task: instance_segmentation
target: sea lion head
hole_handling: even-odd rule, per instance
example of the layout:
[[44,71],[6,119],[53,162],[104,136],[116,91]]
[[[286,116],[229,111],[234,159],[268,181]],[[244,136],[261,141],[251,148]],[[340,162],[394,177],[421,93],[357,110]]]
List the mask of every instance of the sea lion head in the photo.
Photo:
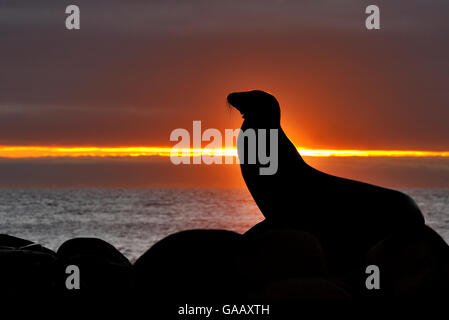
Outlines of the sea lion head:
[[277,127],[280,123],[280,109],[279,104],[275,97],[268,93],[258,90],[251,90],[253,91],[235,92],[228,95],[227,100],[231,105],[241,113],[247,124],[251,124],[252,127]]

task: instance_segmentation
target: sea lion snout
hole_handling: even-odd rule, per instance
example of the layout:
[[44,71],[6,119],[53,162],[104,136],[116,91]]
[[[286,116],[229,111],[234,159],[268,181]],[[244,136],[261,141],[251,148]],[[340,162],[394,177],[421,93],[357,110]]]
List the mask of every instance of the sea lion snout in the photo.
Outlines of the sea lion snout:
[[244,106],[245,105],[244,100],[245,100],[243,96],[244,92],[233,92],[235,93],[230,93],[227,97],[227,101],[235,108],[243,114],[245,109]]

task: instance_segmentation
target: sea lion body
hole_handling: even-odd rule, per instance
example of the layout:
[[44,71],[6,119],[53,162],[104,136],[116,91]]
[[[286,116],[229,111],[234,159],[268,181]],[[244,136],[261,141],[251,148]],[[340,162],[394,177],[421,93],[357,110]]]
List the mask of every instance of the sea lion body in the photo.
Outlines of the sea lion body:
[[259,170],[261,166],[260,163],[253,164],[241,163],[241,171],[246,184],[257,205],[268,221],[274,224],[298,228],[312,233],[322,240],[324,249],[331,254],[350,256],[356,252],[365,251],[389,234],[403,230],[413,230],[413,227],[424,225],[424,218],[416,203],[407,195],[398,191],[327,174],[313,168],[305,162],[280,126],[280,109],[275,98],[267,93],[260,91],[251,91],[247,92],[235,93],[228,96],[229,103],[238,109],[244,116],[241,132],[250,129],[278,129],[278,169],[274,175],[261,175]]

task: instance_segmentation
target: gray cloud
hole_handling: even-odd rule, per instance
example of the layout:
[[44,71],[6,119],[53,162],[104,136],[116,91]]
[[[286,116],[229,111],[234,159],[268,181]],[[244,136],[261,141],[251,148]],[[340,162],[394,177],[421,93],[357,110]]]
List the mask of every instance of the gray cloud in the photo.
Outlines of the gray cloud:
[[[356,28],[362,25],[364,9],[373,1],[347,0],[340,1],[324,0],[286,0],[282,1],[270,0],[229,0],[225,1],[209,0],[154,0],[150,1],[138,0],[127,1],[111,0],[90,1],[86,0],[70,1],[46,0],[35,1],[29,0],[2,0],[0,19],[1,24],[35,26],[53,24],[63,24],[65,16],[61,15],[68,4],[78,4],[82,10],[83,24],[87,27],[102,28],[116,31],[141,31],[154,34],[167,33],[213,32],[222,31],[227,32],[231,30],[235,32],[276,30],[290,28]],[[449,4],[443,0],[411,0],[406,3],[397,1],[380,0],[375,2],[381,9],[384,29],[399,30],[447,29],[446,14]]]
[[[373,148],[446,148],[449,143],[447,126],[449,95],[447,88],[449,77],[449,26],[446,15],[449,5],[447,1],[376,1],[381,8],[382,28],[377,34],[364,31],[363,9],[370,1],[270,1],[266,0],[236,1],[75,1],[81,6],[82,26],[80,31],[71,32],[64,29],[65,6],[73,1],[45,0],[36,1],[4,0],[0,3],[0,131],[0,144],[65,143],[69,144],[92,143],[146,143],[166,142],[169,131],[175,127],[186,126],[194,119],[209,119],[211,126],[220,126],[221,113],[216,111],[227,92],[247,86],[259,86],[279,93],[280,100],[298,101],[298,105],[285,105],[287,126],[301,128],[312,122],[315,128],[308,128],[309,141],[323,146],[336,145],[336,141],[351,141],[354,146],[367,145]],[[316,115],[302,115],[299,108],[319,108]],[[342,114],[351,115],[351,122],[343,127],[339,118]],[[318,114],[336,115],[324,120]],[[119,123],[124,130],[117,133]],[[329,130],[336,133],[333,137],[328,135]]]

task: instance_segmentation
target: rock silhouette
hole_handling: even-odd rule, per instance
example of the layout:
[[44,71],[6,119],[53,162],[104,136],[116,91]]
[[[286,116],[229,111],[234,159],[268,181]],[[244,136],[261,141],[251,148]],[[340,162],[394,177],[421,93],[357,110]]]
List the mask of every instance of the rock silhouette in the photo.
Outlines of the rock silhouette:
[[31,241],[12,236],[4,234],[0,234],[0,247],[18,248],[29,245],[33,244],[33,242]]
[[[60,266],[59,273],[59,280],[60,290],[66,294],[78,296],[82,295],[87,296],[94,296],[98,294],[114,297],[125,297],[132,293],[134,285],[134,274],[132,266],[128,259],[110,244],[100,239],[94,238],[74,238],[63,243],[57,251]],[[65,286],[65,279],[68,277],[65,271],[68,265],[76,265],[80,270],[80,290],[67,290]]]
[[0,235],[0,296],[4,301],[13,300],[27,299],[32,298],[38,295],[42,298],[52,298],[56,285],[56,254],[52,251],[30,241],[7,235]]
[[234,232],[222,230],[189,230],[173,234],[159,241],[140,257],[134,264],[136,272],[136,282],[140,295],[148,297],[152,301],[170,301],[184,303],[188,301],[209,301],[216,302],[226,298],[237,298],[241,292],[239,289],[243,281],[239,258],[243,253],[240,246],[241,235]]
[[345,290],[334,283],[324,278],[306,277],[300,278],[290,278],[276,281],[268,284],[261,289],[254,298],[254,300],[273,302],[317,301],[345,301],[353,299]]
[[[426,225],[411,232],[390,235],[370,248],[365,256],[364,266],[372,264],[379,266],[381,273],[381,291],[368,291],[364,286],[366,275],[363,270],[346,270],[342,275],[328,269],[327,259],[318,238],[308,232],[290,228],[274,228],[264,221],[241,235],[227,230],[187,230],[170,235],[154,245],[137,260],[133,266],[117,249],[103,240],[92,238],[77,238],[66,241],[58,250],[57,255],[48,249],[19,238],[0,236],[4,240],[0,245],[0,278],[2,285],[0,295],[4,300],[37,298],[42,299],[56,298],[69,304],[78,298],[89,298],[75,302],[96,307],[110,305],[111,301],[120,301],[129,305],[130,301],[161,311],[169,304],[201,302],[214,303],[245,301],[261,303],[270,302],[367,300],[412,298],[443,299],[448,298],[449,286],[449,247],[442,238]],[[67,290],[64,286],[66,275],[63,269],[70,264],[76,264],[81,270],[81,289],[76,291]]]
[[[312,233],[320,240],[331,269],[341,273],[352,267],[359,268],[364,259],[364,255],[375,243],[392,234],[424,225],[424,219],[419,208],[410,197],[400,192],[365,183],[333,176],[319,171],[307,165],[282,129],[280,123],[280,108],[276,99],[264,91],[254,90],[252,91],[232,93],[227,97],[228,102],[242,114],[244,119],[239,139],[244,139],[242,134],[245,130],[278,129],[278,171],[272,175],[261,175],[259,169],[265,166],[258,161],[254,164],[243,161],[240,166],[244,180],[257,205],[269,224],[294,226],[298,229]],[[248,142],[245,142],[243,155],[239,149],[239,157],[242,161],[248,152]],[[265,143],[269,144],[268,134]],[[257,148],[261,142],[257,141]]]
[[249,286],[248,291],[249,296],[255,294],[265,286],[270,283],[288,278],[303,277],[327,277],[328,273],[326,261],[321,245],[316,237],[309,233],[296,230],[287,230],[270,230],[255,233],[248,232],[244,234],[242,243],[245,253],[241,258],[241,271],[245,273],[245,278]]
[[386,298],[412,298],[429,299],[433,300],[438,299],[449,299],[449,247],[446,243],[437,233],[427,226],[425,226],[419,230],[417,230],[412,234],[396,234],[388,237],[377,244],[367,253],[367,264],[374,264],[378,266],[382,272],[382,290],[369,292],[372,296]]

